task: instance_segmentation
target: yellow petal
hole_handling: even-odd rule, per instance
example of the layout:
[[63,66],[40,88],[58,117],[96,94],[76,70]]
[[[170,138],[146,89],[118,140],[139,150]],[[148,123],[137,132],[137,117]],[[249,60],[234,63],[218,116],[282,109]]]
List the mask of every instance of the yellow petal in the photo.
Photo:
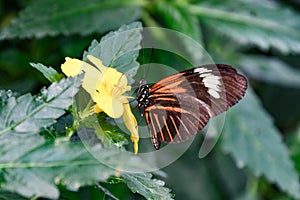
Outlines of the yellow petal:
[[103,83],[105,83],[107,90],[112,92],[113,89],[117,86],[119,82],[121,77],[122,77],[122,73],[119,72],[115,69],[111,68],[107,68],[103,73],[103,75],[100,81]]
[[123,103],[119,100],[121,99],[114,98],[108,93],[104,85],[103,84],[99,84],[97,88],[97,92],[94,92],[94,94],[92,96],[94,102],[96,102],[97,106],[102,110],[110,117],[114,118],[118,118],[122,116],[123,112]]
[[124,105],[124,111],[123,116],[124,122],[127,128],[131,133],[131,139],[134,144],[134,154],[137,154],[138,152],[138,143],[139,139],[138,130],[137,122],[133,114],[132,113],[131,109],[128,102],[125,104]]
[[125,87],[123,88],[128,87],[130,86],[127,86],[128,82],[127,78],[124,73],[123,75],[122,73],[122,75],[119,80],[118,85],[120,87]]
[[82,86],[91,96],[96,89],[97,83],[100,76],[101,78],[101,73],[98,69],[87,63],[77,59],[68,58],[67,56],[65,63],[61,65],[62,70],[65,75],[70,76],[75,76],[83,72],[85,73],[85,74],[83,81]]
[[126,85],[128,84],[128,82],[127,78],[125,75],[113,68],[111,68],[107,67],[103,73],[102,77],[100,81],[105,84],[108,91],[112,91],[115,87],[116,88],[121,91],[119,92],[122,94],[127,91],[129,91],[131,87]]
[[91,55],[88,55],[87,57],[95,67],[97,67],[102,74],[102,75],[103,76],[99,77],[99,81],[97,84],[103,83],[105,85],[106,89],[109,93],[111,93],[116,89],[118,90],[118,94],[122,94],[125,92],[130,90],[130,86],[127,86],[128,83],[127,78],[125,75],[116,70],[116,69],[104,66],[101,60]]
[[103,65],[102,61],[99,59],[91,55],[87,55],[88,60],[92,62],[99,70],[100,72],[104,72],[107,67]]
[[84,63],[83,61],[77,59],[73,59],[68,57],[65,58],[65,63],[61,65],[61,68],[64,74],[69,77],[70,76],[72,77],[77,75],[81,73],[82,73],[82,72],[81,68]]
[[96,105],[98,104],[94,105],[93,109],[94,107],[94,112],[97,113],[103,112],[104,111],[100,108],[98,108],[100,107]]

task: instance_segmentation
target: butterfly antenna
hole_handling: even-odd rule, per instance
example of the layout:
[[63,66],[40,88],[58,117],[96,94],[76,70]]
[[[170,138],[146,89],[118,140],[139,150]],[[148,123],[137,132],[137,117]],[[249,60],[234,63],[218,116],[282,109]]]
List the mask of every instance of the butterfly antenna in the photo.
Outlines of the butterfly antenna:
[[151,53],[147,67],[147,70],[143,72],[146,72],[144,73],[144,77],[143,78],[145,79],[147,74],[149,73],[151,63],[154,53],[154,49],[152,46],[151,51]]

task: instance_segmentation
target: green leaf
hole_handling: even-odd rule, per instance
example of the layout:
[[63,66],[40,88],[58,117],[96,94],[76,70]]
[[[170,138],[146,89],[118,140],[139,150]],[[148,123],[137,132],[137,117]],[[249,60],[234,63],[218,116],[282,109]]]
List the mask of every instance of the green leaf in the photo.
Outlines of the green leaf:
[[[8,134],[0,139],[0,183],[3,190],[14,192],[26,197],[38,196],[53,199],[59,198],[59,191],[56,185],[65,186],[68,190],[77,191],[81,186],[97,184],[99,182],[105,182],[109,177],[121,172],[123,168],[140,169],[145,166],[139,158],[131,154],[120,154],[119,151],[113,151],[113,149],[105,149],[98,143],[94,143],[88,147],[80,142],[70,142],[64,138],[57,139],[51,142],[47,141],[42,137],[36,134],[30,135]],[[136,191],[145,196],[146,198],[150,196],[156,197],[161,196],[169,196],[168,189],[163,187],[163,182],[152,179],[150,174],[133,175],[125,173],[121,175],[128,178],[128,187],[136,188]],[[149,194],[148,191],[156,190],[158,194]],[[96,159],[94,155],[100,155]],[[148,192],[144,192],[147,188]],[[136,180],[131,180],[135,177]]]
[[125,180],[126,183],[133,193],[138,193],[142,195],[147,199],[152,200],[158,199],[165,200],[169,200],[173,199],[174,195],[170,193],[171,190],[167,188],[163,187],[165,183],[161,180],[153,179],[151,174],[149,173],[145,173],[141,174],[123,174],[122,176]]
[[128,144],[128,141],[124,135],[126,133],[120,133],[121,131],[115,126],[109,123],[108,122],[109,119],[105,113],[99,113],[98,115],[97,113],[97,118],[100,125],[101,123],[101,128],[98,126],[94,126],[95,130],[95,131],[97,135],[104,145],[106,145],[110,146],[113,144],[117,146],[118,147],[122,147],[127,144]]
[[118,198],[113,195],[108,189],[104,187],[100,184],[97,184],[97,188],[101,189],[104,193],[106,197],[108,197],[112,200],[118,200]]
[[[199,44],[203,45],[202,36],[202,34],[200,30],[199,22],[196,16],[192,15],[186,10],[181,7],[171,3],[163,1],[159,1],[157,4],[157,10],[160,15],[159,16],[163,18],[165,22],[165,26],[166,28],[170,28],[174,30],[179,31],[179,34],[184,34],[192,38],[193,39]],[[200,52],[196,51],[192,44],[191,45],[191,41],[183,37],[182,40],[178,41],[178,42],[182,43],[184,49],[185,48],[194,63],[200,63],[202,58],[202,54]]]
[[278,58],[263,56],[254,56],[248,55],[246,56],[241,56],[238,60],[239,66],[240,64],[242,68],[249,78],[250,77],[259,80],[278,85],[293,87],[300,87],[300,71],[293,68],[286,64]]
[[236,42],[242,45],[248,46],[252,44],[256,45],[263,50],[267,50],[272,47],[286,54],[291,52],[296,53],[300,52],[300,15],[285,6],[274,1],[265,1],[258,3],[254,0],[250,1],[223,1],[215,0],[213,1],[206,1],[198,5],[190,5],[186,7],[190,12],[198,16],[200,20],[212,29],[216,30],[221,34],[226,36]]
[[13,96],[13,97],[8,98],[6,104],[0,108],[0,135],[3,135],[5,133],[27,133],[25,132],[37,133],[41,128],[46,127],[54,123],[58,117],[62,116],[65,112],[64,109],[68,108],[72,103],[72,97],[78,92],[78,88],[81,84],[81,76],[73,78],[63,79],[58,83],[51,84],[47,90],[43,89],[40,96],[33,96],[30,94],[26,94],[17,98]]
[[107,0],[100,1],[94,0],[66,0],[62,1],[58,0],[44,0],[40,1],[34,1],[25,9],[19,13],[19,17],[15,19],[12,23],[1,32],[0,39],[9,39],[17,37],[21,38],[36,37],[42,37],[46,35],[69,34],[73,34],[77,33],[85,35],[95,32],[102,33],[120,26],[125,23],[128,23],[139,18],[141,14],[141,10],[139,6],[133,3],[135,1]]
[[95,40],[92,42],[87,52],[85,51],[83,56],[83,60],[87,61],[87,55],[92,55],[102,60],[103,64],[107,66],[115,68],[119,71],[126,74],[130,81],[128,82],[133,83],[134,81],[132,78],[136,73],[140,64],[136,60],[138,56],[138,52],[141,47],[140,45],[142,37],[141,33],[142,27],[141,22],[135,22],[128,25],[123,25],[116,31],[111,32],[106,35],[98,42]]
[[280,189],[286,192],[290,195],[296,198],[300,198],[300,188],[298,175],[292,162],[289,156],[289,152],[286,146],[283,142],[280,133],[274,125],[270,116],[265,112],[258,99],[250,87],[248,89],[245,98],[236,106],[229,111],[222,136],[223,149],[233,155],[239,167],[248,166],[257,175],[264,175],[269,181],[278,185]]
[[[27,136],[11,134],[0,140],[1,153],[0,160],[0,172],[6,182],[1,183],[2,189],[20,194],[27,197],[37,196],[56,199],[60,196],[56,184],[66,185],[67,189],[76,191],[81,185],[89,185],[99,181],[105,181],[109,176],[115,174],[114,170],[102,164],[91,155],[82,144],[77,142],[71,143],[69,141],[61,140],[56,140],[55,143],[47,142],[41,137],[36,135]],[[94,149],[99,149],[99,145],[92,148]]]
[[17,93],[10,90],[0,90],[0,111],[2,107],[6,105],[9,99],[9,98],[16,97],[18,94]]
[[[83,118],[79,118],[81,117],[75,112],[74,111],[75,124],[79,124],[78,125],[77,129],[87,129],[84,131],[88,132],[92,132],[90,133],[94,135],[100,140],[102,145],[106,148],[110,148],[113,146],[121,150],[125,150],[125,146],[123,146],[128,144],[128,141],[125,136],[126,133],[122,132],[118,127],[108,122],[109,118],[111,121],[111,118],[107,117],[107,115],[103,112],[96,115],[90,115]],[[99,123],[95,123],[95,121],[97,122]]]
[[34,64],[36,63],[30,63],[30,65],[40,71],[45,77],[46,78],[51,82],[54,83],[52,82],[57,82],[61,80],[64,76],[56,71],[56,70],[51,67],[47,67],[44,65],[40,63]]
[[24,198],[14,193],[12,193],[6,192],[0,189],[0,199],[3,200],[26,200],[26,198]]

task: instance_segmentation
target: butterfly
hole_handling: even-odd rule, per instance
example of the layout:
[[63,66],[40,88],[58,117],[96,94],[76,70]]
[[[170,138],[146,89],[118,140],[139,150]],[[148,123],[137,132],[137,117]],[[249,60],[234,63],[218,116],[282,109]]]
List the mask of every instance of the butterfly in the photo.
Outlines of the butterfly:
[[223,64],[208,64],[177,73],[164,78],[155,83],[150,87],[145,79],[141,79],[136,97],[138,110],[143,116],[143,112],[151,135],[151,139],[153,146],[157,150],[161,147],[161,142],[168,143],[179,143],[187,140],[205,127],[210,118],[218,115],[227,110],[238,102],[245,94],[247,87],[247,79],[236,71],[233,67]]

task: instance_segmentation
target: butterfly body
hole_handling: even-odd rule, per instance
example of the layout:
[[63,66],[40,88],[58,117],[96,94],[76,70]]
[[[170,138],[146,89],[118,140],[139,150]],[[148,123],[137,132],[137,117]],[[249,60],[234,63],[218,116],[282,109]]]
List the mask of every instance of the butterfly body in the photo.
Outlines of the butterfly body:
[[210,118],[220,114],[238,102],[244,96],[247,86],[247,81],[245,77],[237,73],[237,71],[229,65],[218,64],[216,65],[206,65],[187,70],[164,78],[153,84],[150,88],[144,78],[140,83],[140,85],[137,96],[138,106],[139,111],[143,110],[151,135],[151,140],[155,149],[159,149],[161,142],[170,143],[176,143],[184,141],[191,137],[206,126]]
[[140,113],[143,114],[143,112],[141,110],[146,108],[147,107],[151,104],[151,101],[149,97],[149,87],[146,80],[144,79],[143,78],[140,82],[140,84],[136,99],[138,102],[138,103],[137,107]]

